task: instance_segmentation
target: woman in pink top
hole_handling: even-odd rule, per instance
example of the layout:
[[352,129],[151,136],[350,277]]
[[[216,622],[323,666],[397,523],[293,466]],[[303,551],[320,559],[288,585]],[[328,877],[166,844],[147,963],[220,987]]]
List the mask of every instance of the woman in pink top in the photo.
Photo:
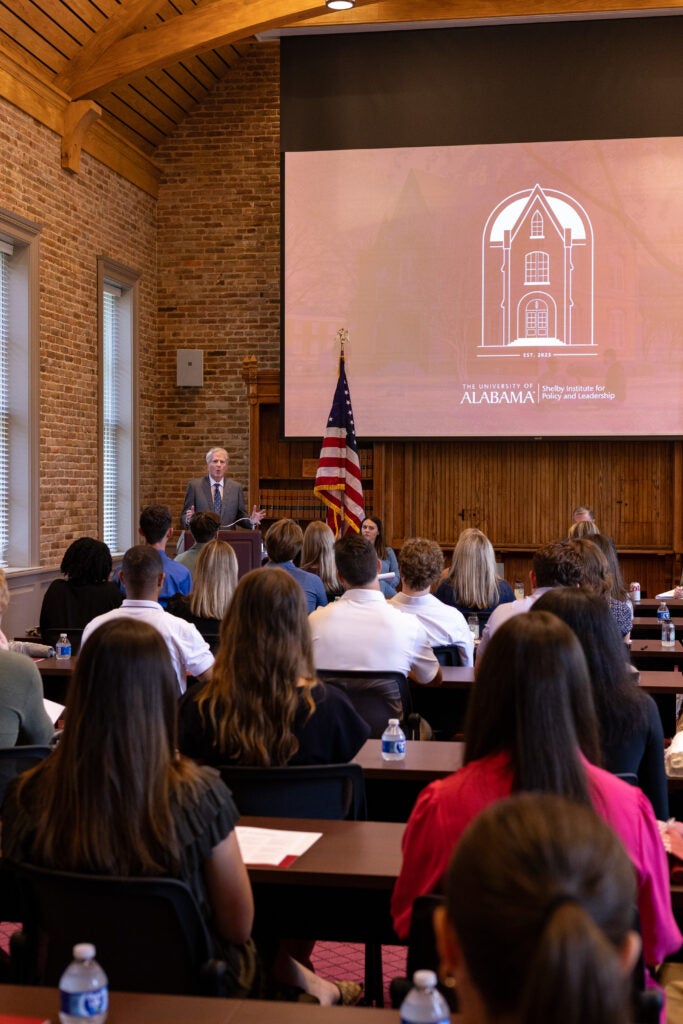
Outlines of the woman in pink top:
[[682,938],[672,914],[667,861],[651,805],[641,791],[595,766],[600,756],[589,678],[582,648],[571,630],[550,612],[532,612],[509,620],[494,634],[478,667],[468,712],[465,766],[452,776],[429,785],[420,796],[411,815],[403,838],[403,865],[392,896],[392,912],[397,935],[407,937],[414,898],[440,889],[450,855],[466,827],[484,807],[519,790],[557,793],[593,807],[617,831],[636,870],[639,909],[645,961],[652,966],[681,947]]

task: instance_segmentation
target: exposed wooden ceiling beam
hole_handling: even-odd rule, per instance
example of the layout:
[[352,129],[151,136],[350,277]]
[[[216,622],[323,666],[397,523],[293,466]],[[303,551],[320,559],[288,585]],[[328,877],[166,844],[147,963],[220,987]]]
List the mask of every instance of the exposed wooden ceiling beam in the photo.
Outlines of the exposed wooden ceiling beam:
[[91,41],[78,51],[55,81],[56,86],[71,96],[74,82],[88,71],[115,42],[142,28],[165,4],[167,0],[130,0],[120,7],[93,36]]
[[333,13],[328,17],[313,16],[299,19],[296,27],[317,27],[322,26],[402,24],[413,22],[428,22],[470,20],[485,20],[494,18],[568,16],[584,17],[598,13],[612,14],[633,12],[664,11],[674,14],[680,13],[683,6],[681,0],[603,0],[456,0],[383,0],[379,2],[355,8],[341,14]]
[[74,99],[89,96],[142,72],[171,65],[193,55],[243,39],[258,32],[286,25],[299,18],[321,13],[325,0],[218,0],[191,13],[179,16],[156,27],[117,38],[88,68],[70,76],[68,70],[64,72],[64,79],[69,78],[69,88],[59,85]]

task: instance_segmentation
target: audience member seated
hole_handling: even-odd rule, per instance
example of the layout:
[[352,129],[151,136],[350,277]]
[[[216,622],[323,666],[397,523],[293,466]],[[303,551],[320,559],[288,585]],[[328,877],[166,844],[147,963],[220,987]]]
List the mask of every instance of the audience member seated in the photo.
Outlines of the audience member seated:
[[402,868],[391,899],[394,926],[399,937],[407,937],[414,897],[439,889],[452,851],[470,822],[487,806],[517,791],[552,792],[593,808],[619,835],[635,868],[645,963],[655,965],[680,948],[682,939],[672,913],[668,868],[665,852],[651,804],[641,791],[596,766],[601,754],[588,670],[580,643],[567,625],[548,612],[536,611],[505,623],[495,633],[478,665],[467,717],[465,766],[446,779],[433,782],[421,792],[404,832]]
[[640,938],[632,929],[635,887],[632,867],[619,840],[592,810],[560,797],[544,794],[519,794],[492,804],[465,830],[445,878],[445,908],[439,908],[435,920],[442,975],[457,991],[462,1024],[526,1024],[531,1021],[561,1024],[623,1024],[631,1019],[632,972],[640,952]]
[[381,519],[375,516],[368,516],[361,522],[361,535],[374,545],[380,563],[379,574],[394,573],[393,578],[379,580],[380,588],[385,597],[390,598],[397,593],[400,582],[400,574],[398,562],[394,550],[386,544]]
[[194,514],[189,523],[189,528],[195,543],[188,549],[183,550],[175,556],[175,561],[184,566],[190,571],[194,585],[195,577],[195,569],[198,557],[205,545],[215,538],[220,526],[220,516],[212,511],[205,511]]
[[371,732],[341,691],[316,680],[310,630],[304,596],[298,584],[282,569],[256,570],[242,578],[222,623],[220,643],[211,680],[188,690],[180,704],[179,740],[182,753],[211,764],[267,765],[344,763],[352,760]]
[[103,624],[113,619],[130,618],[141,620],[153,626],[163,637],[167,645],[176,674],[180,693],[185,693],[188,674],[202,681],[209,677],[214,659],[207,643],[193,624],[171,614],[161,607],[158,600],[164,581],[163,565],[160,552],[153,546],[138,545],[131,548],[125,553],[120,572],[122,584],[128,594],[120,608],[114,609],[92,620],[86,627],[83,634],[83,643],[87,642],[88,637]]
[[228,791],[215,772],[177,755],[176,728],[177,681],[166,647],[155,628],[124,617],[105,623],[84,642],[71,683],[69,713],[60,743],[48,759],[11,782],[2,811],[3,856],[11,861],[40,865],[61,870],[110,875],[155,875],[179,878],[192,889],[213,935],[217,956],[227,961],[230,991],[237,997],[252,994],[257,981],[257,959],[250,936],[253,919],[253,897],[234,831],[239,816]]
[[[201,545],[201,550],[195,569],[193,589],[190,595],[175,595],[168,600],[167,612],[194,624],[215,652],[221,622],[236,588],[238,580],[238,564],[234,549],[227,543],[217,539]],[[199,513],[192,522],[206,515],[215,515],[212,513]]]
[[602,551],[606,558],[611,578],[611,589],[608,596],[610,611],[620,631],[622,638],[629,641],[633,619],[633,604],[629,599],[628,592],[624,583],[614,542],[612,538],[599,533],[590,537],[591,541]]
[[[53,725],[45,710],[43,699],[43,684],[35,663],[26,655],[12,652],[4,634],[0,629],[0,747],[34,744],[41,745],[49,743],[54,733]],[[0,568],[0,621],[9,604],[10,598],[5,572]]]
[[669,818],[667,784],[664,762],[664,740],[660,715],[655,700],[641,689],[629,661],[628,652],[604,599],[577,589],[558,588],[545,593],[534,606],[533,612],[543,610],[553,613],[571,628],[581,643],[588,667],[599,729],[603,765],[609,772],[637,774],[639,785],[651,801],[657,818],[665,822]]
[[532,591],[530,595],[512,602],[499,605],[492,613],[483,631],[476,656],[481,657],[491,637],[504,622],[517,615],[528,612],[539,598],[550,589],[556,587],[579,587],[584,577],[583,561],[579,553],[565,541],[558,541],[538,549],[534,554],[529,575]]
[[434,541],[421,538],[412,538],[405,542],[399,554],[399,566],[403,590],[390,600],[390,604],[402,612],[416,616],[426,631],[432,647],[455,645],[459,649],[461,665],[469,666],[473,665],[473,636],[464,617],[458,610],[443,603],[430,593],[430,588],[440,578],[444,565],[443,553],[440,546]]
[[514,592],[506,581],[497,576],[494,548],[488,538],[479,529],[469,528],[461,532],[453,553],[451,568],[446,578],[435,591],[435,596],[444,603],[455,607],[466,617],[473,613],[488,615],[500,604],[515,601]]
[[418,683],[437,685],[441,683],[441,671],[424,628],[416,617],[402,614],[383,598],[379,584],[376,552],[371,542],[356,534],[350,533],[335,542],[335,557],[338,575],[345,591],[339,600],[315,611],[310,617],[316,667],[321,670],[392,671],[410,674]]
[[566,546],[577,555],[582,566],[582,573],[581,588],[602,597],[607,600],[611,592],[612,582],[608,561],[602,550],[594,543],[593,538],[581,538],[567,539]]
[[324,587],[328,602],[333,601],[344,592],[337,576],[334,554],[334,533],[327,524],[319,521],[311,521],[304,532],[301,559],[301,568],[320,577]]
[[595,522],[591,520],[581,520],[578,522],[573,523],[570,527],[568,535],[569,539],[578,539],[588,537],[592,537],[599,533],[599,528]]
[[[258,956],[250,936],[254,915],[253,896],[234,830],[239,815],[231,796],[215,769],[199,766],[177,752],[177,692],[175,672],[159,632],[145,623],[122,618],[105,623],[84,643],[72,681],[68,718],[60,744],[50,758],[12,782],[2,812],[3,855],[10,861],[30,863],[67,871],[130,876],[163,876],[181,879],[193,891],[214,940],[216,956],[227,963],[226,984],[234,997],[263,995]],[[341,1001],[342,989],[294,961],[284,950],[273,963],[273,983],[296,987],[326,1005]]]
[[280,519],[271,525],[266,534],[264,541],[269,561],[263,569],[267,570],[273,566],[277,566],[287,572],[299,584],[305,595],[307,607],[309,613],[319,607],[327,605],[328,601],[322,581],[318,575],[304,570],[294,564],[294,560],[300,556],[303,544],[303,533],[299,525],[291,519]]
[[55,645],[55,635],[63,631],[82,630],[93,617],[120,606],[123,596],[117,584],[109,578],[112,571],[112,557],[107,544],[90,537],[82,537],[72,542],[67,549],[61,562],[60,571],[66,578],[52,581],[45,592],[40,613],[40,632],[44,644]]
[[[189,569],[167,556],[165,552],[166,545],[173,535],[172,520],[170,509],[162,505],[149,505],[142,509],[139,520],[139,532],[143,537],[146,544],[158,551],[161,559],[164,578],[163,586],[158,598],[159,602],[164,609],[170,597],[177,593],[188,594],[192,591],[192,577]],[[121,578],[121,570],[114,576],[125,597],[126,593],[125,586]]]

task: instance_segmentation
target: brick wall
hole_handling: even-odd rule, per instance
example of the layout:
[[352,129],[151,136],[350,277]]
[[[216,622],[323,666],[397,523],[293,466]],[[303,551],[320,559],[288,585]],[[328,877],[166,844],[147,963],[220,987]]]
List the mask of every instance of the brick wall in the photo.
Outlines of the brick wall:
[[41,226],[40,306],[40,446],[39,450],[40,496],[40,558],[43,565],[57,564],[70,540],[83,534],[98,535],[97,486],[98,456],[97,257],[102,255],[143,272],[140,285],[141,391],[141,481],[150,481],[155,456],[156,272],[156,201],[84,153],[78,176],[60,168],[60,137],[0,99],[0,150],[3,154],[0,199],[1,207]]
[[[255,353],[263,369],[279,366],[280,264],[279,44],[254,44],[242,49],[244,56],[206,101],[199,106],[160,147],[157,156],[163,175],[158,204],[159,328],[157,418],[159,468],[169,483],[168,499],[176,513],[181,509],[186,481],[205,470],[204,454],[214,443],[226,446],[231,456],[231,474],[248,490],[248,406],[240,370],[244,356]],[[204,387],[176,388],[176,349],[202,349],[204,356]]]

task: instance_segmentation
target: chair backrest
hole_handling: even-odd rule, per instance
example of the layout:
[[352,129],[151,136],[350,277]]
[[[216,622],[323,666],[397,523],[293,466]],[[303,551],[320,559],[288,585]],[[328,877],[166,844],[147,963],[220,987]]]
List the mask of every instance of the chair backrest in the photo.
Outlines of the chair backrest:
[[412,697],[406,676],[399,672],[382,671],[318,670],[318,676],[327,683],[344,690],[358,713],[368,724],[371,729],[370,738],[380,738],[386,727],[389,718],[397,718],[404,722],[412,712]]
[[12,778],[33,767],[52,752],[52,748],[47,745],[20,745],[11,747],[0,747],[0,804],[4,798],[5,789]]
[[460,648],[455,644],[439,645],[432,648],[433,651],[440,665],[447,666],[458,666],[462,665],[462,657]]
[[242,815],[307,818],[364,820],[367,816],[364,776],[361,766],[355,763],[326,765],[250,767],[226,765],[219,768],[221,776],[232,792],[236,804]]
[[23,978],[21,982],[57,986],[61,974],[72,958],[72,946],[85,940],[96,945],[98,960],[107,972],[110,988],[128,991],[189,994],[203,991],[202,968],[213,956],[210,936],[198,905],[190,889],[180,880],[161,878],[122,878],[71,873],[25,865],[10,865],[21,887],[24,911],[24,928],[32,954],[27,960],[36,972],[35,977]]

